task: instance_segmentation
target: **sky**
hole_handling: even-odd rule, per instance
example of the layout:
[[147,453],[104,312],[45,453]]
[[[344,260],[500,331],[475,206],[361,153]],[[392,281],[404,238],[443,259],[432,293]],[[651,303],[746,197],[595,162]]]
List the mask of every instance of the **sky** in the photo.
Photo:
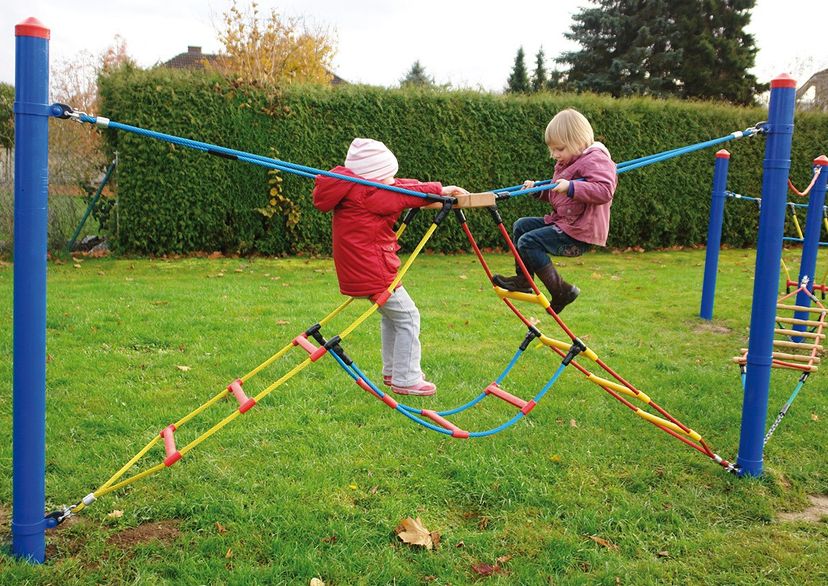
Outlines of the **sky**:
[[[528,70],[533,70],[536,52],[542,47],[549,67],[554,65],[552,59],[564,51],[578,49],[578,44],[563,37],[571,25],[571,16],[590,4],[588,0],[416,0],[259,0],[260,11],[266,13],[272,8],[287,16],[300,16],[313,26],[328,29],[336,42],[337,52],[331,69],[348,82],[396,86],[417,59],[439,84],[495,91],[503,90],[519,47],[524,48]],[[128,54],[143,68],[166,61],[193,45],[208,53],[219,52],[218,31],[231,0],[86,0],[81,3],[68,3],[63,0],[7,0],[0,16],[0,81],[14,84],[14,25],[33,15],[51,29],[50,53],[53,65],[76,60],[83,51],[96,57],[115,43],[116,34],[125,40]],[[823,0],[757,0],[748,32],[754,34],[759,51],[753,73],[764,82],[783,72],[791,73],[802,85],[813,72],[828,68],[828,54],[822,42],[828,19],[828,3]],[[249,6],[249,0],[239,0],[239,6]]]

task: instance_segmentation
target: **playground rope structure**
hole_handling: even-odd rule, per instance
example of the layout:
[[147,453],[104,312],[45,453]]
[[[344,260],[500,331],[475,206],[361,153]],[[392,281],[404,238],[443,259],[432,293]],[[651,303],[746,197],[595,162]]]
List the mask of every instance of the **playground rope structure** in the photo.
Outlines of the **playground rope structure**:
[[[793,312],[794,316],[777,315],[773,341],[772,368],[793,370],[801,373],[793,391],[780,410],[775,420],[769,428],[763,440],[763,445],[767,444],[803,387],[810,374],[817,371],[824,349],[825,330],[827,309],[823,303],[813,295],[808,286],[808,278],[804,277],[798,289],[787,293],[779,298],[776,308],[779,313]],[[743,389],[746,382],[747,348],[742,348],[740,356],[734,357],[733,361],[740,365]],[[815,305],[807,306],[785,303],[790,297],[804,295]],[[806,314],[807,318],[797,317],[797,313]]]
[[[526,333],[510,361],[497,377],[469,402],[452,409],[437,411],[418,408],[398,402],[370,379],[344,349],[346,339],[389,298],[442,222],[452,210],[490,283],[493,274],[469,228],[459,198],[424,194],[258,155],[131,126],[77,111],[61,103],[51,106],[52,116],[132,133],[198,150],[221,157],[250,163],[312,179],[320,174],[431,200],[439,210],[409,257],[387,289],[371,298],[371,305],[342,330],[332,336],[322,330],[354,301],[353,297],[347,299],[318,322],[297,335],[276,353],[249,372],[233,381],[199,407],[161,430],[137,453],[100,486],[77,502],[47,515],[47,525],[55,526],[103,496],[169,467],[234,420],[249,411],[276,389],[325,355],[330,355],[358,387],[396,412],[427,429],[453,438],[468,439],[490,436],[511,427],[531,412],[557,381],[567,366],[571,366],[638,416],[706,456],[730,472],[736,472],[736,467],[713,451],[699,433],[679,421],[646,394],[616,372],[578,338],[550,306],[550,302],[533,281],[506,229],[495,202],[554,188],[552,180],[540,181],[528,190],[519,185],[494,190],[487,194],[492,201],[486,205],[465,207],[486,207],[516,262],[532,287],[532,293],[512,292],[493,285],[493,291],[526,327]],[[562,359],[549,378],[528,401],[505,389],[507,376],[531,345],[549,349]],[[491,429],[472,431],[462,429],[447,418],[471,408],[492,396],[517,409],[511,418]],[[765,122],[718,138],[619,163],[618,174],[736,139],[763,134]],[[218,403],[231,396],[238,404],[234,410],[188,443],[178,447],[175,434],[185,425]],[[244,385],[295,349],[300,349],[300,359],[277,379],[250,397]],[[567,339],[549,337],[517,307],[519,302],[541,307],[556,323]],[[158,443],[163,443],[165,456],[162,461],[124,478]],[[403,218],[397,231],[399,239],[419,210],[413,208]],[[601,377],[585,367],[589,362],[602,371]]]

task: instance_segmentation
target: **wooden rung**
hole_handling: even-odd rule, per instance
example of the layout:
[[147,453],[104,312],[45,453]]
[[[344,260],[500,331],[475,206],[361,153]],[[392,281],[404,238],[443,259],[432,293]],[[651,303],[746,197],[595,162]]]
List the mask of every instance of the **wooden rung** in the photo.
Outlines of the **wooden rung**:
[[825,334],[821,333],[805,331],[799,331],[791,329],[787,329],[775,328],[773,332],[777,335],[781,335],[793,337],[813,338],[820,339],[825,338]]
[[780,323],[790,324],[797,325],[814,326],[815,327],[824,326],[825,322],[813,320],[806,320],[794,318],[776,317],[776,321]]
[[[482,193],[474,193],[452,196],[458,201],[452,207],[453,209],[462,208],[471,208],[490,207],[495,205],[496,201],[496,195],[492,192],[484,192]],[[443,206],[441,202],[434,202],[423,207],[430,209],[439,209]]]
[[800,343],[784,340],[774,340],[772,345],[776,347],[789,348],[793,348],[806,350],[810,350],[817,349],[818,353],[823,353],[823,348],[821,345],[804,343]]
[[[815,372],[819,369],[816,365],[808,364],[788,364],[782,361],[776,360],[772,360],[772,367],[781,368],[786,368],[810,372]],[[741,365],[745,365],[747,361],[745,356],[741,356],[737,357],[732,357],[733,362]]]
[[826,309],[822,307],[810,307],[794,305],[778,304],[777,309],[793,311],[807,312],[816,313],[825,313]]
[[[782,353],[776,352],[772,352],[772,358],[777,358],[783,360],[787,360],[801,362],[806,362],[813,361],[814,363],[818,363],[822,360],[818,357],[811,358],[810,356]],[[749,350],[743,347],[740,351],[746,354]]]

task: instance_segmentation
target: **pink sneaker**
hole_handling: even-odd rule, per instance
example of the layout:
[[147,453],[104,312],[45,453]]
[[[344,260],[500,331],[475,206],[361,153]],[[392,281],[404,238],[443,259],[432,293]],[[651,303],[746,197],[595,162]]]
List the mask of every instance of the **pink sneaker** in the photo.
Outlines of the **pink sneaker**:
[[413,385],[404,387],[402,386],[391,385],[391,389],[394,393],[402,395],[430,396],[436,393],[436,385],[423,379]]
[[[383,384],[386,386],[392,386],[392,375],[383,375]],[[425,380],[425,374],[421,372],[421,378]]]

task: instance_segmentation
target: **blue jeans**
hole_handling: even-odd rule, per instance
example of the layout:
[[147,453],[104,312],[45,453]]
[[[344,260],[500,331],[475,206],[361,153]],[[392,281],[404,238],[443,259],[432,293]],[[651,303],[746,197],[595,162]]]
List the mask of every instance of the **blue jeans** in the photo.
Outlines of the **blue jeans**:
[[547,253],[554,256],[576,257],[581,255],[590,248],[589,244],[577,240],[567,235],[555,224],[545,224],[543,217],[524,217],[517,220],[513,226],[513,240],[521,257],[529,270],[533,273],[550,263]]

